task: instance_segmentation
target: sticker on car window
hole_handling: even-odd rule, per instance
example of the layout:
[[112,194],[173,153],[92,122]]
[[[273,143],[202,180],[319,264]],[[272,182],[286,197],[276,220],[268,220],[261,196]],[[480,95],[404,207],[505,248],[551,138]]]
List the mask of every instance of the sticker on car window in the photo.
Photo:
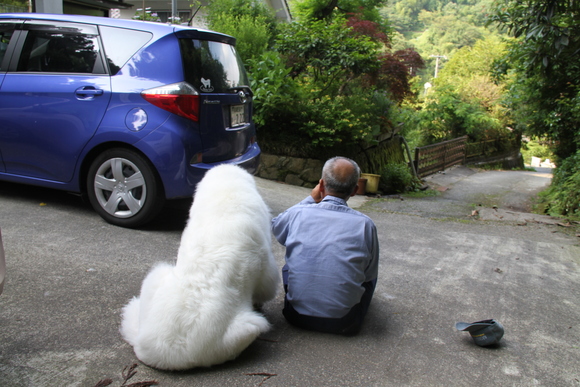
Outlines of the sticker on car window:
[[200,88],[202,92],[211,92],[215,89],[214,88],[211,84],[211,80],[210,79],[206,79],[202,77],[201,80],[202,85]]

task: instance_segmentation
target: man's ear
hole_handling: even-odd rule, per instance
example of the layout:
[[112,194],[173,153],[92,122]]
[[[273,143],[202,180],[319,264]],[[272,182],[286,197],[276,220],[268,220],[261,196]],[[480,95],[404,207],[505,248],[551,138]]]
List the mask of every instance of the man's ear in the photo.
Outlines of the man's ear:
[[321,195],[321,196],[323,199],[325,195],[326,197],[326,188],[323,180],[321,178],[319,181],[319,191]]

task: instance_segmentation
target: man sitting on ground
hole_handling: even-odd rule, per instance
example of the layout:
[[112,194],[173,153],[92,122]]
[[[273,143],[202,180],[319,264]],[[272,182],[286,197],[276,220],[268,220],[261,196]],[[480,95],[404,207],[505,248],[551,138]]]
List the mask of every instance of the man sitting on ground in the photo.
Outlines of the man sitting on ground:
[[360,329],[373,295],[378,275],[379,247],[376,228],[372,220],[365,215],[348,207],[346,201],[357,192],[360,170],[355,161],[343,157],[334,157],[325,163],[319,183],[312,191],[310,196],[272,220],[273,234],[280,243],[286,247],[285,264],[282,271],[284,287],[286,292],[283,313],[286,319],[292,324],[305,329],[348,335],[356,334]]

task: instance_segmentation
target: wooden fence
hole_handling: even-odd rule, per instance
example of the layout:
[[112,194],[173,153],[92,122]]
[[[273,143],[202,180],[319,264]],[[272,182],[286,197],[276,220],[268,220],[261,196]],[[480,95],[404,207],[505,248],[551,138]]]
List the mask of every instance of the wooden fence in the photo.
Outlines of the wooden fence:
[[415,148],[415,168],[419,177],[423,177],[446,169],[454,165],[465,163],[467,136],[463,136],[452,140],[446,141],[436,144]]
[[463,136],[458,138],[427,146],[415,148],[415,158],[414,163],[417,176],[422,177],[444,170],[454,165],[475,162],[482,162],[482,160],[497,162],[516,160],[519,150],[519,140],[514,137],[499,137],[495,139],[482,141],[473,143],[467,143],[467,136]]

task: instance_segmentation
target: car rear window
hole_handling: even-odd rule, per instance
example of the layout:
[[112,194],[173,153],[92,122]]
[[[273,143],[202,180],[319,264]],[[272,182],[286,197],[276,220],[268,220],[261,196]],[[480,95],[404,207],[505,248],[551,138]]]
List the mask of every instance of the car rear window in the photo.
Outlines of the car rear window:
[[185,80],[203,93],[222,93],[227,92],[236,87],[249,85],[248,79],[244,68],[242,62],[233,46],[229,44],[220,42],[185,38],[180,38],[180,45],[184,67]]

